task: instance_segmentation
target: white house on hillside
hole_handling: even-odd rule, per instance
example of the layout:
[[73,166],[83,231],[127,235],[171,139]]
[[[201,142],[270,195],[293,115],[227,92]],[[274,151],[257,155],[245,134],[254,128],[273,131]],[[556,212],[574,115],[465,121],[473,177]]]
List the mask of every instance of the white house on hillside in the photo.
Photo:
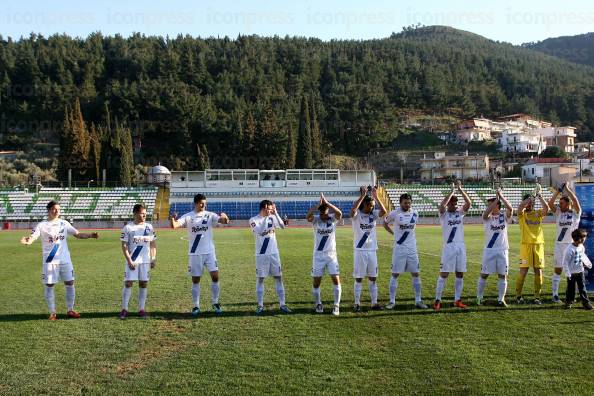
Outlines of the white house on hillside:
[[533,152],[539,154],[547,147],[547,143],[541,134],[533,130],[510,129],[503,130],[501,137],[496,142],[501,146],[500,150],[504,152],[519,152],[517,153]]

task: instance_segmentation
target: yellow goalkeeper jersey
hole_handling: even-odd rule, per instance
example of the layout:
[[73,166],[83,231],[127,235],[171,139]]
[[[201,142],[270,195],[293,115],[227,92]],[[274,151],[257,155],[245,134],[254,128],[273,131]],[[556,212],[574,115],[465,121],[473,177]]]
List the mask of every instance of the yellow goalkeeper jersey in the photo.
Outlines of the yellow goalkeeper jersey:
[[521,243],[526,244],[544,244],[544,236],[542,222],[546,215],[543,210],[535,210],[528,212],[526,210],[518,214],[521,237]]

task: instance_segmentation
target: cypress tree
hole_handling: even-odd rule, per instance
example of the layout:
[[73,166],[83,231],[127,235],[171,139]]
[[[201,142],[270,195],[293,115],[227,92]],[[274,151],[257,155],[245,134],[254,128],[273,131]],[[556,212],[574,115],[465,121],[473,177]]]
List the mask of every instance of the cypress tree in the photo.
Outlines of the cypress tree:
[[134,171],[133,152],[131,132],[129,128],[117,125],[116,128],[116,133],[120,139],[119,153],[120,155],[120,182],[123,186],[130,187],[132,184],[132,180]]
[[314,95],[312,93],[310,105],[311,138],[312,150],[312,154],[313,162],[317,163],[321,160],[322,156],[322,139],[318,121],[317,109],[317,102]]
[[313,167],[312,147],[311,130],[311,126],[309,112],[309,106],[307,98],[308,97],[302,96],[301,107],[299,121],[298,141],[297,148],[297,154],[296,163],[297,167],[304,169],[309,169]]
[[287,157],[286,163],[286,167],[290,169],[296,167],[296,159],[297,151],[296,140],[294,134],[294,130],[293,125],[289,122],[287,125],[287,138],[286,159]]

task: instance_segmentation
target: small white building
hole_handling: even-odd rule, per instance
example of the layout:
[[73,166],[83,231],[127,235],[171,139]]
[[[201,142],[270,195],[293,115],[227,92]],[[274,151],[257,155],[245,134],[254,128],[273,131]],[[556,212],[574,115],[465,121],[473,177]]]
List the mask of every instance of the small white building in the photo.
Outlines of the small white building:
[[547,145],[546,141],[541,134],[533,130],[524,130],[512,128],[503,131],[500,138],[497,139],[497,143],[501,146],[500,151],[507,152],[529,153],[531,152],[539,154],[546,149]]
[[530,160],[524,165],[522,167],[522,177],[524,181],[531,182],[538,182],[546,186],[553,185],[560,179],[569,180],[575,178],[579,173],[579,164],[571,162],[569,160],[558,158],[535,158]]

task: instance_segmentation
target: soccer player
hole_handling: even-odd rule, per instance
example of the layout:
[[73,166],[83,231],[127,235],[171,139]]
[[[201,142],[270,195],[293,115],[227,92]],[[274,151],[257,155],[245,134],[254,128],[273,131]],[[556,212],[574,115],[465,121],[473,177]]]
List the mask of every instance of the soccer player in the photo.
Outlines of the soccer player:
[[[390,301],[385,309],[394,309],[396,304],[396,296],[398,285],[398,277],[404,272],[411,272],[413,289],[415,293],[415,304],[417,308],[424,309],[429,308],[422,302],[421,293],[421,280],[419,274],[420,266],[417,249],[415,229],[418,218],[418,211],[411,209],[412,203],[412,198],[410,194],[404,193],[399,197],[400,208],[394,210],[387,215],[384,224],[384,228],[395,237],[395,243],[393,248],[392,261],[392,275],[389,285]],[[390,227],[394,223],[394,230]]]
[[[507,307],[505,300],[505,295],[507,287],[507,278],[509,266],[508,251],[509,251],[508,234],[508,227],[512,219],[513,209],[509,201],[505,199],[500,189],[497,189],[495,198],[491,198],[487,200],[488,205],[482,215],[484,227],[485,241],[481,271],[478,281],[477,288],[477,305],[481,305],[483,301],[483,297],[487,279],[490,274],[498,274],[498,301],[497,305],[500,307]],[[502,203],[505,208],[505,212],[502,212]]]
[[567,277],[567,286],[565,304],[565,309],[570,309],[575,299],[575,288],[577,283],[579,293],[584,309],[589,310],[593,309],[592,305],[588,298],[584,283],[584,267],[591,269],[592,265],[585,252],[583,243],[587,236],[586,230],[581,229],[576,229],[571,234],[573,241],[566,249],[564,253],[563,268]]
[[[361,195],[354,203],[350,212],[354,237],[354,265],[353,276],[355,279],[354,287],[355,301],[353,308],[354,312],[361,312],[360,301],[362,290],[362,278],[368,277],[368,286],[371,298],[371,310],[381,310],[382,308],[378,303],[378,290],[376,282],[378,273],[377,250],[377,242],[376,227],[378,219],[383,218],[386,214],[386,210],[382,202],[377,196],[377,191],[375,187],[368,187],[364,186],[360,188]],[[375,209],[376,202],[381,209]]]
[[145,306],[147,295],[147,288],[150,277],[150,270],[156,267],[156,236],[152,225],[146,222],[146,208],[141,204],[136,204],[133,208],[133,221],[128,223],[122,230],[120,239],[122,251],[126,262],[124,276],[124,286],[122,290],[122,309],[120,313],[119,318],[123,320],[128,316],[128,306],[132,291],[133,282],[138,281],[139,287],[138,301],[139,317],[146,318]]
[[581,214],[581,207],[577,197],[567,183],[564,190],[568,196],[562,196],[559,200],[559,206],[555,204],[556,198],[560,195],[562,191],[557,190],[548,202],[549,209],[554,213],[556,225],[556,237],[554,251],[555,266],[552,281],[552,301],[555,303],[560,303],[559,292],[559,288],[563,264],[563,256],[566,249],[572,242],[572,233],[579,225]]
[[222,310],[219,300],[220,289],[219,284],[219,272],[214,243],[213,238],[213,228],[218,224],[229,224],[229,218],[225,213],[217,214],[206,210],[207,200],[203,194],[196,194],[193,199],[194,205],[194,210],[184,215],[178,220],[172,217],[171,222],[172,228],[176,229],[182,227],[187,227],[189,242],[188,249],[189,261],[188,271],[192,278],[192,287],[191,292],[194,307],[191,312],[192,316],[196,317],[200,315],[200,280],[205,267],[210,274],[211,280],[211,287],[212,307],[216,315],[222,314]]
[[282,278],[282,273],[281,262],[276,239],[276,228],[284,229],[285,225],[278,213],[275,204],[269,200],[262,200],[260,203],[260,211],[258,215],[253,217],[249,221],[255,239],[256,273],[257,280],[256,285],[257,304],[256,315],[261,315],[264,311],[264,282],[266,277],[271,276],[275,279],[276,290],[279,301],[280,309],[282,313],[292,313],[286,304],[285,297],[285,290]]
[[[520,272],[516,281],[516,301],[519,305],[525,303],[522,293],[525,278],[529,268],[532,267],[534,272],[534,303],[540,305],[541,303],[541,293],[543,282],[543,269],[545,264],[544,257],[544,235],[542,226],[542,222],[549,210],[547,202],[543,198],[538,190],[533,198],[529,193],[525,195],[517,210],[521,237],[520,260]],[[534,210],[534,204],[535,198],[539,200],[542,207],[540,210]]]
[[[312,270],[313,284],[312,292],[315,302],[315,311],[318,313],[323,313],[320,288],[322,277],[327,269],[334,286],[334,303],[332,313],[335,317],[339,315],[339,308],[341,296],[341,286],[339,274],[339,265],[337,257],[335,236],[336,232],[336,225],[342,217],[342,212],[337,207],[333,205],[321,194],[319,205],[310,208],[305,219],[312,224],[314,231],[314,244]],[[318,214],[314,214],[317,210]]]
[[[439,215],[442,228],[442,237],[443,241],[440,271],[436,287],[436,296],[434,304],[435,311],[441,310],[441,303],[442,293],[446,283],[449,273],[455,273],[456,278],[455,285],[455,291],[454,306],[464,310],[468,307],[461,301],[463,286],[463,277],[466,270],[466,252],[464,238],[463,218],[467,213],[470,208],[472,203],[470,198],[464,190],[459,180],[454,185],[452,190],[439,205]],[[456,189],[460,192],[465,202],[461,209],[458,206],[458,199],[455,195]]]
[[29,236],[22,238],[20,242],[25,245],[30,245],[41,236],[42,246],[42,280],[45,285],[45,298],[50,313],[49,320],[53,321],[57,319],[56,312],[54,286],[58,281],[64,281],[66,292],[67,316],[71,318],[79,318],[80,314],[74,310],[75,297],[74,272],[66,238],[71,235],[78,239],[98,238],[98,233],[81,233],[71,225],[68,221],[60,219],[60,206],[57,202],[52,200],[46,206],[48,214],[47,220],[40,222]]

